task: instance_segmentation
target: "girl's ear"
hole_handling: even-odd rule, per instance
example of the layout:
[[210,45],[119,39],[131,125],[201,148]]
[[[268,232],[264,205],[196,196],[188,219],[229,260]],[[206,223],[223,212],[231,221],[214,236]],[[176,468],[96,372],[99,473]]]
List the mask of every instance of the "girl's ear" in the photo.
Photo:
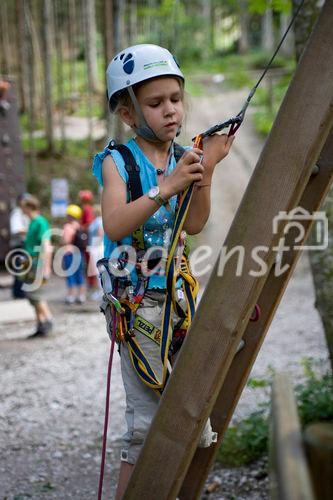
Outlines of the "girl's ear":
[[135,120],[134,115],[130,109],[128,107],[124,106],[120,106],[118,110],[118,113],[122,121],[126,123],[128,126],[133,127],[135,123]]

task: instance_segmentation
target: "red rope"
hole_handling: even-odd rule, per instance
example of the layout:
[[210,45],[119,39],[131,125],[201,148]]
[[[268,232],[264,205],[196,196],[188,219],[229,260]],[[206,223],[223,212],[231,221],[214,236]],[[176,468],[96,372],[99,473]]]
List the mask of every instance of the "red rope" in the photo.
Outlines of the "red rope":
[[252,314],[250,320],[251,321],[255,322],[259,320],[261,315],[261,309],[259,305],[257,304],[256,304]]
[[107,438],[109,415],[110,391],[111,380],[111,376],[113,357],[115,343],[116,321],[116,311],[113,306],[112,323],[112,331],[111,336],[112,336],[110,352],[108,365],[107,378],[106,398],[104,423],[103,440],[102,448],[101,461],[99,483],[98,496],[98,500],[102,500],[103,486],[105,464],[106,452]]
[[237,122],[239,123],[235,123],[231,125],[228,133],[228,137],[231,137],[229,136],[234,135],[242,123],[243,122]]

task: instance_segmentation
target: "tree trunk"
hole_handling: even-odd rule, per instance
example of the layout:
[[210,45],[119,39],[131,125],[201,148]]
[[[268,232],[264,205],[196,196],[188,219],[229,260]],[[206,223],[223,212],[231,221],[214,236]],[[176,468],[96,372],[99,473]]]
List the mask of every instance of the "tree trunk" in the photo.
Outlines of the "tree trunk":
[[75,0],[68,0],[68,12],[69,16],[68,23],[68,55],[70,63],[69,71],[70,89],[71,111],[74,111],[75,107],[77,88],[76,62],[77,54],[76,37],[77,33],[76,12]]
[[[297,60],[299,59],[304,47],[313,27],[314,23],[318,16],[320,9],[318,0],[305,0],[305,1],[295,21],[294,27],[295,39],[295,44],[296,56]],[[295,11],[301,2],[301,0],[293,0],[293,11]]]
[[87,64],[89,68],[89,79],[92,92],[96,92],[98,87],[97,55],[96,38],[96,21],[95,4],[95,0],[85,0],[85,4],[86,36],[86,56]]
[[[316,299],[316,306],[321,317],[324,328],[331,362],[332,369],[333,371],[333,310],[332,306],[333,298],[333,234],[332,226],[333,222],[333,193],[331,192],[324,204],[322,209],[328,218],[329,237],[328,238],[328,246],[326,250],[316,251],[310,251],[309,255],[312,271],[315,289]],[[299,59],[312,29],[314,23],[319,13],[320,9],[316,0],[306,0],[302,7],[294,25],[296,58]],[[316,236],[313,230],[310,239],[310,244],[316,245]],[[293,0],[293,10],[295,11],[301,0]]]
[[35,102],[34,106],[36,111],[36,116],[42,116],[44,111],[43,86],[43,72],[42,63],[43,59],[41,47],[41,42],[39,33],[36,27],[41,24],[39,4],[36,0],[29,0],[28,20],[29,24],[29,31],[31,36],[32,50],[32,55],[34,67],[34,78],[35,82],[34,87]]
[[262,49],[268,52],[272,52],[274,43],[273,20],[273,12],[271,8],[268,8],[263,15],[262,20]]
[[[115,52],[114,48],[113,33],[113,0],[104,0],[103,9],[103,29],[104,51],[104,57],[105,73],[110,62]],[[105,99],[104,115],[105,115],[107,127],[107,136],[110,137],[112,132],[112,119],[111,115],[109,111],[108,101],[109,100]]]
[[11,50],[9,37],[8,24],[8,6],[6,2],[2,2],[0,20],[1,18],[1,34],[2,56],[2,67],[1,69],[4,74],[9,75],[11,72]]
[[[289,57],[293,56],[294,52],[294,34],[292,29],[291,29],[285,39],[281,47],[281,53],[288,57]],[[291,16],[287,14],[282,12],[280,15],[280,37],[279,37],[281,40],[288,27],[291,20]]]
[[27,59],[25,53],[24,17],[22,14],[22,4],[21,0],[15,0],[15,16],[17,20],[16,42],[17,44],[18,56],[19,62],[17,66],[17,80],[18,84],[19,106],[19,112],[22,113],[26,112],[27,108],[28,96],[28,89],[27,85],[28,79],[28,70]]
[[[113,42],[115,53],[117,53],[124,48],[123,45],[123,35],[122,28],[123,24],[124,4],[121,0],[114,0],[114,38]],[[114,118],[113,123],[113,132],[116,140],[121,144],[124,140],[124,129],[122,121],[119,119],[118,115],[113,115]]]
[[48,148],[48,152],[53,155],[54,151],[54,115],[52,91],[53,82],[52,75],[52,32],[51,28],[52,20],[51,22],[52,14],[52,4],[51,0],[43,0],[43,20],[42,24],[43,46],[43,56],[44,78],[43,77],[44,85],[44,99],[45,119],[46,129],[45,127]]
[[28,72],[28,87],[29,91],[28,98],[28,114],[29,144],[29,164],[28,185],[28,189],[31,184],[31,180],[34,179],[35,152],[34,149],[34,139],[33,132],[34,134],[36,112],[35,107],[35,89],[34,64],[32,38],[31,16],[30,7],[30,0],[23,0],[24,31],[25,45],[24,43]]
[[87,107],[88,123],[89,145],[89,153],[92,154],[94,149],[93,134],[93,118],[92,114],[93,104],[93,98],[95,87],[95,81],[93,73],[93,63],[92,58],[93,50],[91,50],[92,41],[91,37],[92,33],[91,26],[91,20],[89,20],[89,12],[91,0],[87,0],[85,5],[86,9],[84,12],[85,22],[85,49],[87,68]]
[[[211,52],[214,48],[214,32],[212,24],[213,10],[212,0],[206,0],[208,1],[203,0],[202,7],[202,13],[204,32],[205,43],[208,48],[209,46],[209,48]],[[176,17],[177,15],[177,10],[176,12]]]
[[123,24],[124,6],[124,2],[121,0],[113,0],[114,10],[114,47],[116,54],[123,49]]
[[63,59],[63,45],[62,41],[63,37],[63,27],[60,22],[59,5],[58,0],[54,2],[55,9],[54,10],[55,41],[56,53],[56,61],[57,83],[57,106],[58,110],[60,131],[61,143],[61,152],[65,154],[66,148],[65,116],[65,107],[64,84]]
[[129,45],[133,45],[136,43],[137,35],[137,0],[128,0],[128,35]]
[[239,17],[240,30],[239,47],[239,54],[246,54],[249,50],[249,14],[247,6],[244,0],[241,0],[240,4]]

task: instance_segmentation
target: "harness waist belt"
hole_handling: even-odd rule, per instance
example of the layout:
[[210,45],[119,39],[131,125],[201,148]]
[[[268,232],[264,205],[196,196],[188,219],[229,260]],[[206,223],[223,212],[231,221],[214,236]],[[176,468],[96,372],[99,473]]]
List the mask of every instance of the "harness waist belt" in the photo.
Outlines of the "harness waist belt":
[[161,341],[161,330],[153,325],[153,324],[141,316],[140,315],[136,315],[134,322],[134,329],[135,329],[159,345],[160,345]]

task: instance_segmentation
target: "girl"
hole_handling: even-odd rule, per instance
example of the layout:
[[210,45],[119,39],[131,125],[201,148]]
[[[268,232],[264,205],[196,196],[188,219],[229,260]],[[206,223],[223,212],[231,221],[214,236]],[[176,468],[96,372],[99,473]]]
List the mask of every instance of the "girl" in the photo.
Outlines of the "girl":
[[[184,116],[184,76],[170,51],[155,45],[144,44],[130,47],[114,57],[107,70],[108,96],[110,111],[118,114],[121,120],[133,130],[134,136],[126,145],[132,153],[139,168],[143,195],[133,201],[129,201],[128,190],[128,175],[123,157],[117,150],[108,148],[96,155],[93,167],[94,174],[102,186],[102,214],[105,233],[105,257],[110,257],[120,243],[131,245],[134,240],[134,232],[142,228],[145,249],[168,244],[168,237],[173,225],[178,194],[194,183],[194,192],[183,228],[188,234],[195,235],[203,229],[210,212],[210,189],[214,168],[228,153],[234,138],[216,134],[204,141],[203,150],[196,148],[188,148],[176,163],[174,141],[180,131]],[[121,454],[121,465],[116,500],[122,498],[159,400],[155,392],[141,381],[133,367],[126,342],[120,342],[122,376],[126,393],[126,418],[128,430],[124,438]],[[157,273],[151,276],[142,302],[137,312],[142,320],[158,330],[161,324],[166,285],[165,276]],[[135,338],[139,346],[147,355],[154,372],[159,374],[163,371],[159,345],[148,338],[143,330],[135,329]],[[209,421],[205,430],[211,437],[203,436],[206,446],[212,442],[213,435]]]
[[[63,268],[67,271],[66,276],[67,294],[65,298],[65,304],[73,304],[77,302],[81,304],[85,303],[85,282],[83,256],[83,252],[78,249],[74,249],[74,241],[76,232],[80,229],[80,221],[82,214],[81,208],[77,205],[72,204],[67,207],[66,212],[67,219],[63,227],[62,242],[64,246]],[[70,269],[75,268],[74,272]]]

